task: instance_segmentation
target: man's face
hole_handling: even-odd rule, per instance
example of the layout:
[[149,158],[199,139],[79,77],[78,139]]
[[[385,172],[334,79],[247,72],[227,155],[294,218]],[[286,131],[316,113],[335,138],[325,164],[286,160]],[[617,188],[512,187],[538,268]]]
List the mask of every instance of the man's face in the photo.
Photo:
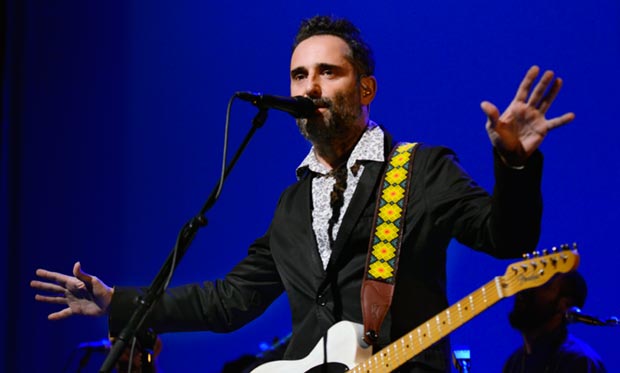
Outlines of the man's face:
[[302,118],[297,120],[298,127],[303,135],[313,143],[328,143],[334,138],[352,136],[361,132],[366,124],[362,114],[359,83],[355,69],[346,56],[350,54],[350,49],[344,40],[338,37],[330,35],[317,35],[309,38],[301,42],[295,49],[292,55],[290,71],[291,77],[291,96],[305,96],[311,98],[319,108],[317,115],[310,118]]
[[509,315],[509,319],[511,326],[520,331],[528,331],[536,329],[543,326],[555,316],[562,311],[559,304],[560,300],[560,279],[556,277],[546,284],[537,288],[529,289],[518,293],[515,297],[514,307]]

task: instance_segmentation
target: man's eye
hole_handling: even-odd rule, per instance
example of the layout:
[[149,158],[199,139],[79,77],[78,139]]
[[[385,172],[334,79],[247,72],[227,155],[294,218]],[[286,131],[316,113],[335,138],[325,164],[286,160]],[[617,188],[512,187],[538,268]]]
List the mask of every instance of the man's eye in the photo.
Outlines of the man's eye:
[[334,75],[333,70],[329,69],[327,69],[323,71],[323,74],[328,76],[332,76]]
[[294,80],[303,80],[305,78],[305,74],[295,74],[293,77]]

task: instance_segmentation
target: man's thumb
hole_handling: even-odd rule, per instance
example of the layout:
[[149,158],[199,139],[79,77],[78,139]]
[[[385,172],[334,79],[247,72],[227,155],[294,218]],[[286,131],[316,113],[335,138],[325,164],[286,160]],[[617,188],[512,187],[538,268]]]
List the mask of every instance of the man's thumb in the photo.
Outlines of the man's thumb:
[[490,102],[486,101],[482,101],[484,102],[481,102],[480,106],[483,112],[487,115],[489,122],[489,123],[493,128],[495,126],[499,119],[499,111],[495,105]]
[[81,263],[79,261],[74,264],[73,273],[75,277],[87,283],[91,283],[92,279],[92,276],[82,271],[81,267]]

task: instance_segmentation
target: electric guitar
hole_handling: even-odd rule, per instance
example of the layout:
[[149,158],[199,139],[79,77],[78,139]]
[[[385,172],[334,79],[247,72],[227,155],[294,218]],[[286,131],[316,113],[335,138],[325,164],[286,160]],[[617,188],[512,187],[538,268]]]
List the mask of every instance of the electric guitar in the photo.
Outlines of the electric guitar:
[[[424,350],[502,299],[513,295],[523,290],[540,286],[550,280],[555,274],[569,272],[576,269],[579,263],[579,255],[575,247],[570,250],[567,244],[558,249],[554,248],[550,254],[543,250],[542,256],[539,252],[524,255],[524,260],[509,265],[504,275],[495,278],[475,291],[373,355],[372,348],[363,341],[363,325],[347,321],[342,321],[332,326],[327,332],[327,346],[324,346],[323,337],[307,356],[299,360],[285,360],[269,362],[254,369],[251,373],[344,372],[372,373],[379,372],[391,372]],[[323,354],[324,350],[329,352],[325,363]]]

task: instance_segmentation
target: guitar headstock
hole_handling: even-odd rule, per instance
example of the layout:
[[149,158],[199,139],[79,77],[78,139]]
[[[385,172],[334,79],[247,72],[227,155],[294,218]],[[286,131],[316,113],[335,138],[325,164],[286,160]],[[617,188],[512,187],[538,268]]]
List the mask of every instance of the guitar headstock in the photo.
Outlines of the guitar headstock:
[[524,254],[524,260],[509,265],[501,281],[503,290],[505,296],[511,296],[523,290],[540,286],[547,282],[555,275],[559,273],[566,273],[575,270],[579,264],[579,256],[575,243],[571,248],[567,243],[558,248],[554,247],[549,251],[545,250],[541,252],[536,251],[530,254]]

